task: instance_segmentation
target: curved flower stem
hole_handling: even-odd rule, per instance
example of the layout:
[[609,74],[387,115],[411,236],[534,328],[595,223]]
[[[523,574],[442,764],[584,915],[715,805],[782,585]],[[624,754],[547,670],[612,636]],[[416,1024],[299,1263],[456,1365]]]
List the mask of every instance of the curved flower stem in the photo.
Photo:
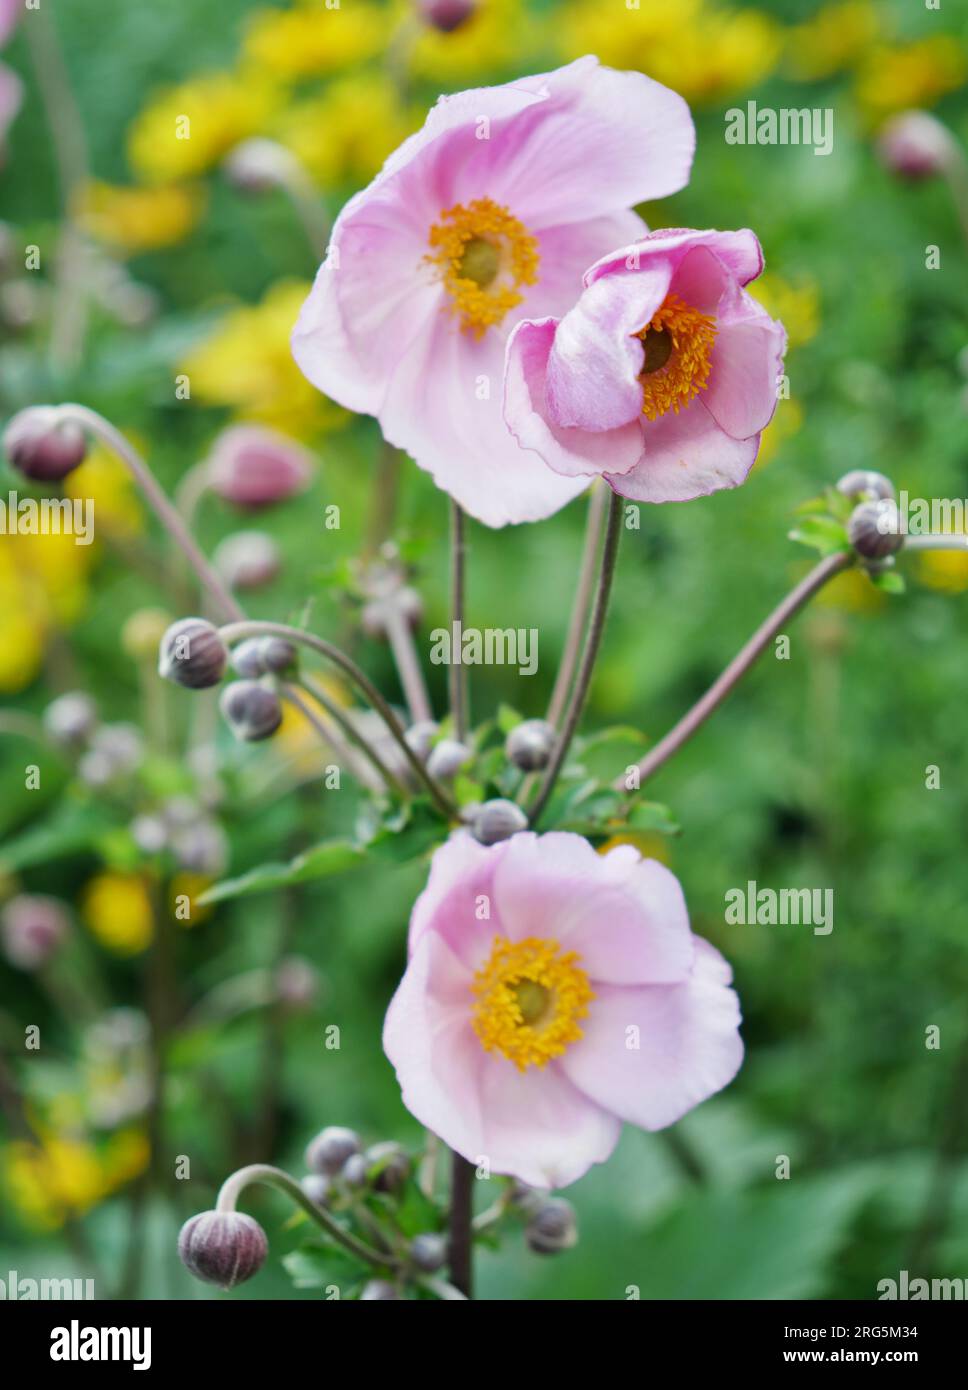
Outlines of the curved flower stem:
[[437,807],[447,819],[457,819],[457,809],[442,788],[429,774],[406,740],[404,730],[389,704],[362,669],[339,648],[310,632],[276,622],[240,620],[220,628],[222,639],[229,644],[251,637],[265,635],[278,636],[307,647],[337,665],[350,677],[381,716],[411,767],[426,789]]
[[473,1276],[472,1262],[473,1250],[473,1185],[475,1178],[475,1167],[457,1152],[452,1153],[452,1172],[449,1241],[451,1282],[458,1292],[468,1299],[472,1298]]
[[76,403],[66,403],[55,408],[60,420],[77,424],[99,439],[122,459],[134,477],[156,515],[185,556],[203,586],[227,617],[239,620],[244,617],[243,611],[202,552],[178,511],[161,488],[148,466],[119,430],[95,411]]
[[582,636],[586,626],[593,589],[596,559],[600,541],[608,488],[596,480],[590,490],[585,537],[578,582],[575,593],[569,627],[546,718],[548,723],[557,728],[562,715],[578,661]]
[[422,670],[418,658],[410,625],[397,604],[392,601],[387,602],[384,621],[391,649],[412,722],[432,721],[433,714]]
[[[673,728],[638,764],[639,786],[670,758],[699,728],[726,697],[788,620],[831,579],[854,563],[854,555],[849,552],[840,552],[827,557],[814,567],[772,612],[709,689]],[[624,774],[612,784],[618,790],[630,790]]]
[[[309,696],[320,704],[350,742],[360,749],[389,789],[395,791],[405,799],[410,795],[406,788],[389,768],[367,739],[362,735],[347,715],[328,695],[322,688],[309,678],[302,675],[298,683]],[[307,717],[312,718],[312,712],[306,708],[303,702],[299,701],[300,706]]]
[[624,503],[623,498],[613,492],[610,500],[597,589],[583,649],[580,665],[564,718],[562,730],[538,793],[528,812],[530,824],[536,825],[549,800],[564,762],[584,708],[604,629],[615,571]]
[[[465,601],[466,539],[466,521],[463,511],[457,502],[451,501],[451,569],[452,633],[460,631],[463,624]],[[455,650],[451,650],[451,662],[448,674],[450,709],[454,722],[456,741],[463,742],[467,733],[469,718],[466,670],[459,659],[460,645],[459,639]]]
[[218,1195],[215,1209],[223,1213],[234,1212],[239,1198],[246,1187],[256,1183],[263,1183],[281,1191],[305,1211],[329,1236],[357,1258],[379,1269],[398,1269],[401,1263],[392,1255],[384,1254],[361,1241],[349,1232],[326,1211],[315,1203],[289,1174],[271,1165],[253,1164],[236,1171],[223,1184]]

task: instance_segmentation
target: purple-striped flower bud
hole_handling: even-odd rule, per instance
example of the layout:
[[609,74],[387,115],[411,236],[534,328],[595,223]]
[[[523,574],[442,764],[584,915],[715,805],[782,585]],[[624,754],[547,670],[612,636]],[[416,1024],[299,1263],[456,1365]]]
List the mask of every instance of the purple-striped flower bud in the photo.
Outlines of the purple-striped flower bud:
[[416,1268],[426,1273],[433,1273],[443,1266],[447,1258],[447,1239],[438,1233],[424,1233],[413,1238],[409,1247],[410,1258]]
[[159,675],[183,686],[194,689],[209,688],[220,683],[228,661],[228,650],[217,629],[213,624],[202,618],[184,618],[173,623],[164,634],[159,649]]
[[518,768],[528,772],[536,771],[545,767],[550,759],[556,740],[556,734],[554,728],[544,720],[536,719],[521,722],[512,729],[506,738],[505,751],[508,759]]
[[858,500],[894,499],[895,494],[894,484],[886,476],[873,470],[854,469],[842,476],[836,484],[837,491],[846,497]]
[[87,452],[87,443],[83,430],[75,423],[61,421],[56,407],[38,406],[22,410],[9,421],[3,436],[3,450],[10,463],[27,478],[39,482],[56,482],[62,480],[82,462]]
[[63,906],[57,899],[47,896],[21,894],[9,901],[0,914],[0,922],[4,952],[11,965],[24,970],[34,970],[45,964],[58,949],[69,930],[69,918]]
[[525,830],[528,825],[528,818],[522,808],[510,800],[498,798],[485,803],[478,808],[472,822],[472,832],[476,840],[483,845],[488,846],[510,838],[513,834]]
[[312,476],[313,460],[308,451],[291,439],[265,427],[243,424],[228,427],[216,440],[207,462],[207,479],[209,488],[225,500],[241,508],[256,509],[279,502],[305,490]]
[[861,502],[853,511],[848,522],[848,536],[851,544],[860,556],[869,560],[879,560],[891,555],[900,549],[904,542],[904,535],[900,531],[897,504],[891,499]]
[[578,1241],[577,1219],[574,1209],[567,1200],[559,1198],[548,1198],[531,1217],[526,1228],[525,1237],[530,1250],[540,1254],[556,1254],[573,1247]]
[[427,769],[431,776],[446,780],[452,778],[472,760],[472,751],[464,744],[452,739],[443,739],[432,747],[426,762]]
[[394,1193],[404,1186],[410,1172],[410,1158],[401,1145],[391,1142],[383,1142],[372,1146],[367,1150],[365,1156],[375,1190],[387,1193]]
[[262,741],[275,733],[282,721],[282,706],[275,692],[253,680],[240,680],[227,685],[220,696],[219,704],[222,714],[235,736],[244,741]]
[[333,1177],[341,1172],[348,1159],[360,1152],[361,1144],[359,1137],[353,1130],[339,1126],[326,1126],[308,1145],[305,1154],[306,1166],[313,1172]]
[[252,1277],[262,1267],[268,1252],[268,1242],[263,1228],[251,1217],[241,1212],[212,1210],[193,1216],[182,1226],[178,1241],[179,1256],[191,1273],[201,1280],[228,1290]]
[[956,155],[956,146],[950,131],[937,118],[922,110],[908,110],[893,116],[883,127],[878,138],[877,147],[882,162],[889,171],[903,178],[918,180],[946,173]]

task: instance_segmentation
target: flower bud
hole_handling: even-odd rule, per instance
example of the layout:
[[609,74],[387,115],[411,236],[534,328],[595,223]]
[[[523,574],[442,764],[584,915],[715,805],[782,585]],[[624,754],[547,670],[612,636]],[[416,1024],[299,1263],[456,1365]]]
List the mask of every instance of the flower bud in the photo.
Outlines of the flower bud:
[[20,969],[33,970],[45,964],[60,946],[69,929],[69,920],[65,909],[57,899],[47,896],[22,894],[10,900],[4,907],[0,916],[4,952],[10,964]]
[[87,694],[77,691],[65,694],[57,698],[48,705],[43,714],[43,725],[50,738],[60,746],[81,745],[92,733],[97,723],[97,712],[95,703]]
[[313,458],[301,445],[274,431],[257,425],[236,425],[224,430],[216,440],[207,464],[207,478],[210,489],[225,500],[241,508],[256,509],[282,501],[307,488],[313,471]]
[[319,991],[319,975],[315,968],[309,961],[297,956],[290,956],[281,961],[276,970],[275,976],[276,996],[279,1002],[292,1009],[307,1009],[315,1000]]
[[452,778],[469,763],[472,757],[472,751],[464,744],[453,739],[443,739],[432,748],[426,762],[427,769],[432,777],[444,779]]
[[391,1193],[398,1191],[405,1183],[410,1171],[410,1160],[405,1150],[398,1143],[386,1142],[371,1146],[366,1152],[365,1156],[375,1189],[380,1192]]
[[356,1189],[362,1188],[367,1184],[368,1176],[368,1165],[366,1157],[361,1153],[355,1153],[348,1158],[340,1171],[339,1177],[342,1183],[349,1188]]
[[286,187],[297,164],[289,150],[270,139],[255,137],[243,141],[232,149],[224,161],[223,170],[229,183],[240,191],[247,194],[259,194]]
[[278,676],[288,676],[294,674],[298,667],[298,653],[295,644],[283,638],[270,636],[262,639],[261,658],[266,672]]
[[188,688],[199,689],[218,685],[223,677],[228,659],[228,651],[217,629],[213,624],[202,618],[184,618],[173,623],[164,634],[159,649],[159,675]]
[[144,608],[133,612],[123,625],[121,639],[124,650],[133,660],[144,660],[154,655],[157,651],[166,631],[171,623],[171,618],[164,610],[157,608]]
[[402,1300],[403,1296],[397,1286],[385,1280],[374,1279],[367,1282],[359,1296],[360,1301],[377,1301]]
[[158,854],[165,848],[168,842],[168,830],[163,817],[145,814],[135,817],[130,826],[130,834],[144,854]]
[[316,1173],[310,1173],[300,1181],[300,1186],[307,1196],[319,1206],[326,1207],[330,1199],[332,1185],[330,1179],[324,1175]]
[[543,1205],[547,1196],[546,1192],[530,1186],[519,1179],[514,1179],[511,1185],[508,1197],[510,1205],[526,1215],[533,1215]]
[[894,485],[888,477],[875,471],[857,469],[849,472],[839,479],[836,485],[837,491],[849,498],[863,500],[894,499],[895,494]]
[[507,736],[505,747],[506,756],[518,768],[528,772],[536,771],[544,768],[549,762],[556,740],[556,733],[553,727],[544,720],[536,719],[524,721],[513,728]]
[[305,1154],[306,1165],[312,1172],[332,1176],[340,1173],[349,1158],[360,1153],[361,1143],[357,1134],[348,1128],[337,1126],[327,1126],[308,1145]]
[[282,721],[282,707],[277,695],[269,688],[251,680],[240,680],[227,685],[220,696],[219,705],[223,715],[236,737],[245,741],[261,741],[275,733]]
[[531,1217],[525,1230],[525,1238],[530,1250],[540,1254],[555,1254],[573,1247],[578,1241],[577,1219],[574,1209],[568,1201],[560,1198],[548,1198]]
[[415,1236],[410,1243],[409,1250],[410,1259],[417,1269],[427,1273],[437,1272],[445,1263],[447,1258],[447,1242],[445,1237],[436,1233],[426,1233]]
[[199,1279],[227,1290],[252,1277],[262,1267],[268,1252],[268,1240],[262,1228],[251,1216],[239,1212],[212,1210],[193,1216],[182,1226],[178,1241],[179,1256],[189,1271]]
[[425,761],[429,754],[434,740],[439,735],[439,726],[435,721],[429,720],[415,722],[405,733],[405,740],[418,758]]
[[213,556],[213,563],[217,571],[231,589],[251,590],[257,589],[271,582],[279,573],[281,566],[281,557],[275,541],[263,531],[247,530],[229,536],[219,544]]
[[87,452],[87,443],[83,430],[73,422],[61,422],[56,407],[38,406],[22,410],[10,420],[3,434],[3,450],[10,463],[28,479],[41,482],[56,482],[62,480],[82,462]]
[[878,138],[877,149],[882,162],[889,171],[903,178],[918,180],[943,174],[947,171],[956,155],[956,146],[950,131],[935,117],[924,111],[908,110],[893,116],[883,127]]
[[897,552],[904,543],[904,535],[900,532],[897,504],[889,499],[861,502],[851,514],[848,524],[848,536],[851,544],[860,556],[869,560],[879,560]]
[[417,0],[417,10],[426,23],[442,32],[449,33],[460,27],[477,10],[478,0]]
[[485,803],[479,807],[472,824],[472,832],[477,841],[486,846],[492,845],[509,838],[514,834],[527,828],[528,824],[528,817],[519,805],[507,799],[495,799]]
[[230,660],[233,670],[239,675],[248,679],[255,679],[267,673],[263,659],[263,640],[259,638],[251,638],[243,641],[234,647],[231,652]]

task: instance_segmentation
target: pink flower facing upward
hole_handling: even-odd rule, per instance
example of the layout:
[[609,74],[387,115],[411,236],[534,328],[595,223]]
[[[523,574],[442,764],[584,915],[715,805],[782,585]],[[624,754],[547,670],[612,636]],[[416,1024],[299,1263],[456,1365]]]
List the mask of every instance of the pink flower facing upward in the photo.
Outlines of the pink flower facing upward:
[[742,483],[756,458],[760,434],[774,413],[786,332],[742,288],[761,273],[764,259],[754,233],[674,229],[657,231],[601,259],[585,273],[582,297],[563,318],[524,322],[516,328],[509,343],[505,389],[505,419],[519,443],[564,477],[601,474],[620,495],[647,502],[682,501]]
[[350,409],[377,416],[387,440],[405,451],[470,513],[490,526],[546,518],[582,490],[588,480],[557,476],[515,445],[502,418],[500,394],[507,334],[520,318],[563,313],[575,302],[584,269],[607,249],[641,235],[645,228],[630,206],[672,193],[688,179],[695,135],[687,106],[678,95],[639,73],[612,71],[587,56],[549,74],[441,98],[420,130],[392,155],[371,185],[349,201],[336,221],[328,254],[294,329],[292,351],[303,372],[320,390]]
[[428,886],[416,902],[410,925],[409,964],[386,1017],[383,1042],[410,1112],[466,1158],[539,1187],[564,1187],[611,1154],[624,1120],[652,1131],[667,1126],[731,1081],[741,1064],[740,1013],[727,962],[709,944],[691,933],[681,887],[671,871],[624,845],[600,856],[583,837],[569,833],[521,833],[488,848],[460,831],[434,854]]
[[226,428],[215,441],[206,464],[207,487],[223,499],[241,508],[254,510],[277,503],[306,490],[312,478],[314,462],[311,454],[298,443],[275,431],[258,425],[240,424]]

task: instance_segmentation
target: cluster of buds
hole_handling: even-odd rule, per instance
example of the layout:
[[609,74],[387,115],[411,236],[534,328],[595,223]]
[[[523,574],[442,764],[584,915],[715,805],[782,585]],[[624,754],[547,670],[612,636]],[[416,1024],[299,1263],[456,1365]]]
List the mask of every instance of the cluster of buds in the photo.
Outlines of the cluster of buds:
[[306,1146],[305,1161],[309,1172],[302,1184],[304,1190],[318,1205],[326,1206],[366,1191],[394,1194],[403,1188],[411,1172],[410,1158],[401,1146],[393,1143],[379,1143],[364,1149],[358,1135],[352,1130],[339,1126],[327,1126]]
[[47,706],[42,717],[43,728],[53,743],[67,752],[78,755],[77,770],[79,776],[87,785],[97,788],[108,786],[129,776],[139,768],[144,758],[144,741],[139,729],[131,723],[99,723],[96,704],[85,692],[72,691],[58,697]]
[[525,1219],[525,1239],[528,1246],[534,1253],[545,1255],[558,1254],[574,1247],[578,1240],[577,1216],[573,1207],[566,1199],[553,1196],[515,1180],[510,1189],[509,1202]]
[[228,861],[228,841],[223,829],[198,802],[187,796],[169,798],[157,810],[140,813],[131,823],[130,830],[133,839],[144,854],[154,855],[169,851],[182,871],[216,878],[224,872]]
[[904,544],[904,536],[900,529],[894,486],[886,476],[872,470],[854,470],[840,478],[836,490],[856,504],[847,522],[848,538],[856,553],[871,566],[877,567],[886,563]]
[[[247,674],[225,686],[220,697],[220,709],[235,736],[243,741],[257,741],[270,737],[278,728],[282,720],[281,701],[269,677],[289,673],[295,665],[295,652],[290,643],[270,637],[243,643],[233,661]],[[221,683],[230,661],[229,649],[215,626],[203,618],[185,618],[172,624],[162,638],[159,654],[159,675],[190,689],[213,688]]]

